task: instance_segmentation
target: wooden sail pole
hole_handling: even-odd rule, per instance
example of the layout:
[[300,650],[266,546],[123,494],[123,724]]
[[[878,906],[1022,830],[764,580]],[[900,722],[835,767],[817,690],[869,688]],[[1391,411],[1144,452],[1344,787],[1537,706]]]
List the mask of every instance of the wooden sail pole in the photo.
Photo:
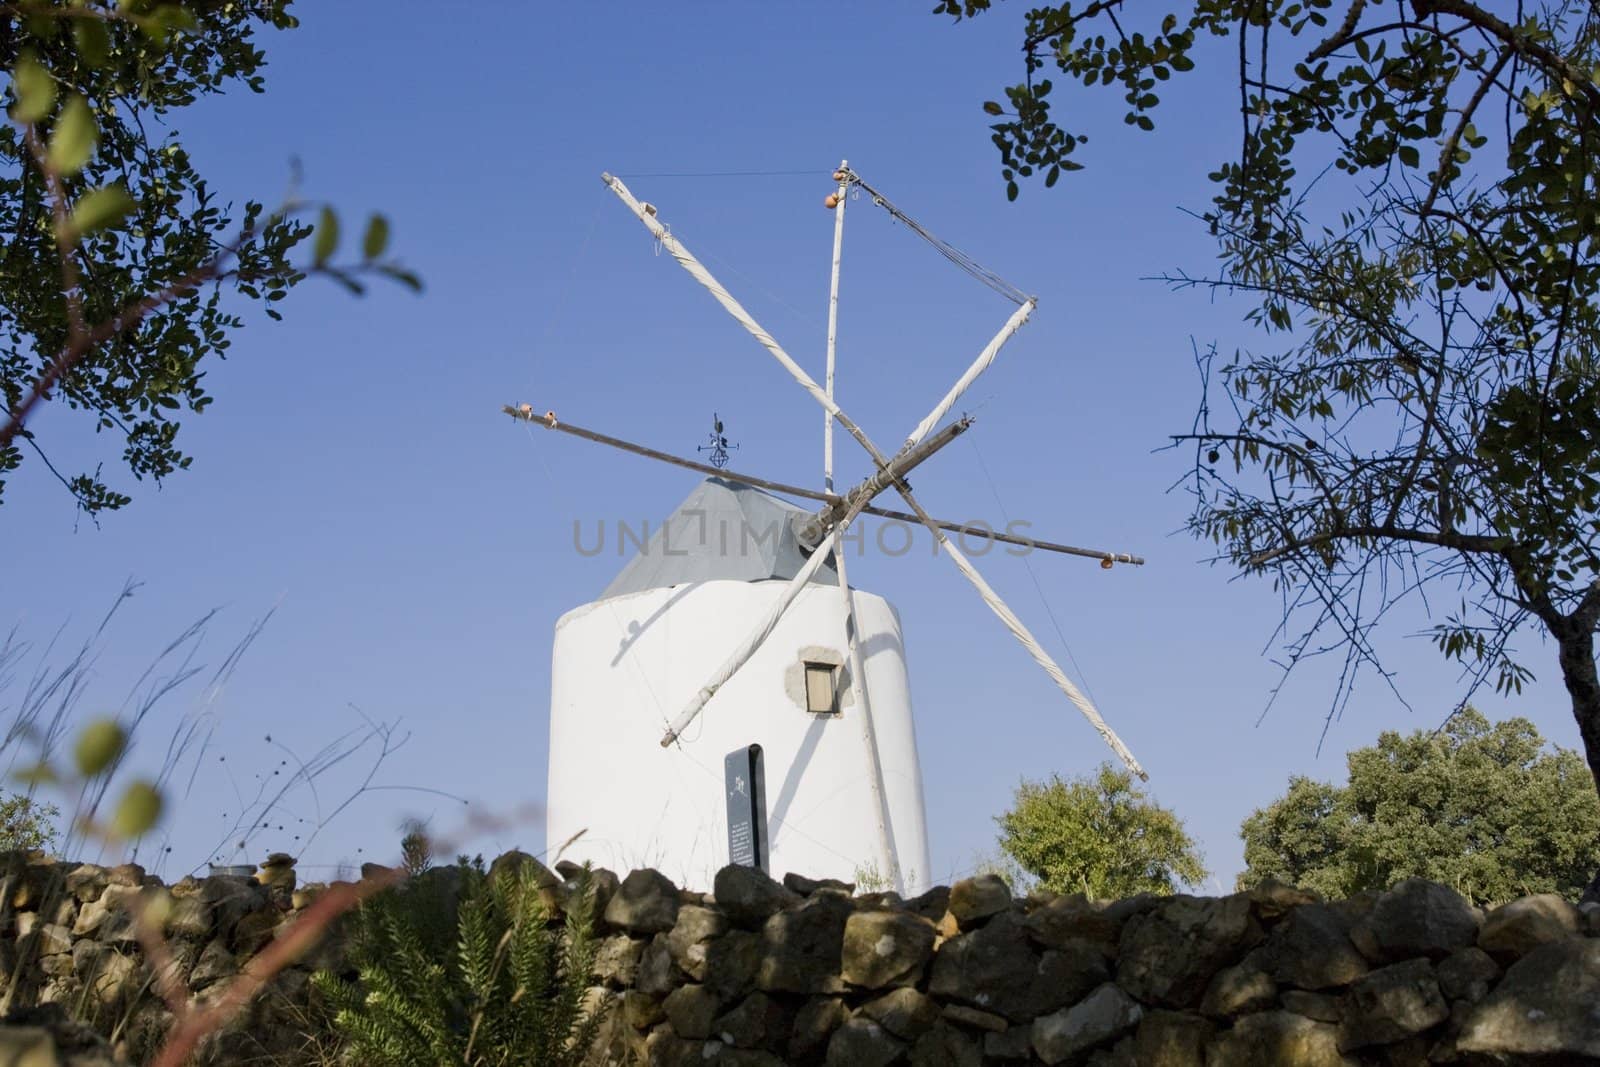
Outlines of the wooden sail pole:
[[[840,594],[843,602],[850,690],[857,710],[868,767],[869,783],[873,796],[873,816],[883,870],[895,892],[904,892],[905,887],[893,834],[893,822],[887,799],[887,791],[860,645],[854,594],[848,582],[845,552],[835,556]],[[847,160],[842,160],[836,175],[838,187],[831,201],[834,214],[834,237],[831,262],[826,360],[825,393],[830,402],[835,396],[835,380],[838,310],[843,230],[850,177]],[[824,411],[824,489],[830,493],[834,490],[833,467],[833,414]],[[817,518],[826,520],[838,505],[831,505]],[[959,424],[963,432],[972,420],[963,419]]]
[[[613,437],[536,412],[528,404],[518,406],[504,405],[501,410],[514,418],[586,440],[711,476],[783,494],[826,503],[834,507],[847,506],[847,501],[840,495],[780,482],[709,465]],[[989,528],[937,519],[932,519],[935,525],[948,532],[1034,549],[1116,563],[1143,565],[1146,560],[1134,555],[1068,545],[1040,539],[1022,537]],[[874,504],[861,509],[863,514],[909,522],[922,522],[915,514],[880,507]]]
[[[825,393],[830,402],[834,396],[838,308],[843,230],[849,181],[848,160],[842,160],[837,174],[839,182],[833,205],[835,219],[830,281],[828,324],[827,331]],[[833,413],[825,409],[824,416],[824,490],[833,492]]]

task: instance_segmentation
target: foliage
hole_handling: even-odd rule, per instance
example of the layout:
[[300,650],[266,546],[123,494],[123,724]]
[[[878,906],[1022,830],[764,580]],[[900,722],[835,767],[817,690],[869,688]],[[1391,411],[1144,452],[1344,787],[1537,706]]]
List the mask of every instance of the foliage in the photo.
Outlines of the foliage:
[[[389,227],[380,217],[368,224],[361,263],[345,268],[329,262],[337,242],[337,219],[326,208],[315,228],[297,218],[303,206],[293,199],[276,212],[253,200],[239,208],[221,198],[194,166],[174,125],[186,106],[238,84],[263,92],[265,56],[255,42],[258,29],[294,27],[289,0],[177,4],[130,0],[36,0],[0,5],[0,68],[10,75],[12,125],[0,126],[0,231],[8,235],[0,259],[0,392],[8,421],[0,425],[0,490],[29,447],[88,513],[124,506],[130,497],[109,485],[100,472],[64,473],[53,464],[35,431],[22,425],[31,408],[51,394],[89,416],[84,422],[121,440],[123,464],[135,479],[160,479],[191,464],[177,444],[178,411],[202,412],[211,401],[200,365],[207,356],[225,357],[245,302],[258,303],[272,319],[290,289],[312,273],[326,274],[359,292],[358,272],[373,271],[415,285],[414,277],[381,259]],[[310,264],[292,262],[291,252],[316,229],[316,247]]]
[[[552,928],[531,863],[486,872],[481,860],[461,861],[454,869],[439,870],[370,899],[354,914],[349,949],[360,978],[354,985],[327,971],[315,975],[316,987],[335,1010],[335,1026],[347,1040],[355,1063],[377,1067],[411,1067],[418,1064],[463,1064],[473,1067],[517,1063],[559,1065],[579,1062],[592,1042],[601,1018],[583,1004],[595,950],[591,932],[592,890],[585,882],[568,903],[564,928]],[[454,946],[430,921],[449,905],[450,895],[458,901]],[[451,893],[441,892],[447,873],[458,880]]]
[[[1594,632],[1600,620],[1600,280],[1600,193],[1592,177],[1600,154],[1600,13],[1578,0],[1493,9],[1464,0],[1416,0],[1391,6],[1349,0],[1334,25],[1332,0],[1199,0],[1176,11],[1102,0],[1037,8],[1026,16],[1026,82],[1007,90],[1009,105],[988,104],[1010,194],[1031,174],[1053,183],[1082,137],[1058,125],[1046,65],[1086,84],[1122,88],[1127,123],[1150,130],[1161,84],[1211,58],[1238,80],[1238,147],[1212,172],[1213,200],[1203,219],[1219,242],[1220,268],[1213,276],[1168,275],[1175,286],[1208,286],[1245,294],[1270,348],[1201,360],[1206,389],[1193,431],[1176,439],[1194,448],[1192,530],[1243,571],[1270,576],[1284,596],[1289,667],[1318,652],[1343,652],[1331,714],[1339,713],[1362,666],[1383,671],[1370,632],[1399,602],[1442,588],[1455,602],[1432,631],[1441,652],[1469,667],[1463,705],[1480,683],[1518,692],[1531,674],[1508,643],[1530,618],[1554,639],[1591,770],[1600,770],[1600,682],[1594,666]],[[938,9],[961,18],[990,8],[989,0],[945,0]]]
[[0,798],[0,852],[44,850],[51,849],[58,837],[57,820],[61,813],[56,805],[38,800],[27,794],[9,793]]
[[1180,884],[1198,885],[1207,875],[1194,843],[1175,814],[1153,801],[1135,785],[1131,773],[1103,763],[1094,774],[1064,780],[1056,774],[1047,782],[1022,782],[1016,791],[1013,809],[996,819],[1001,828],[1000,847],[1004,853],[1045,888],[1060,892],[1081,892],[1094,899],[1122,898],[1140,893],[1172,894]]
[[1590,774],[1577,754],[1566,749],[1547,750],[1534,724],[1518,717],[1493,725],[1471,707],[1453,718],[1442,732],[1383,733],[1376,745],[1350,752],[1348,783],[1338,787],[1300,777],[1291,778],[1287,794],[1242,823],[1247,869],[1238,879],[1241,889],[1273,878],[1336,896],[1385,888],[1406,877],[1422,877],[1452,886],[1476,904],[1491,906],[1532,892],[1577,897],[1600,861],[1600,806]]

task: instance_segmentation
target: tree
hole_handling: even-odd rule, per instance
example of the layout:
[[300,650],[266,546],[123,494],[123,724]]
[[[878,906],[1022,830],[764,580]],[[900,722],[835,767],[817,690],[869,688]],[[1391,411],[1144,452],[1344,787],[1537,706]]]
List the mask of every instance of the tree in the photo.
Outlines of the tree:
[[[355,914],[348,951],[360,977],[354,986],[332,972],[318,972],[312,981],[334,1013],[333,1025],[348,1043],[354,1062],[381,1067],[409,1067],[416,1064],[576,1064],[584,1060],[599,1028],[601,1016],[584,1005],[595,953],[591,927],[593,889],[584,880],[569,900],[564,927],[550,927],[534,863],[500,865],[486,874],[480,861],[461,860],[455,869],[436,869],[367,901]],[[438,917],[455,909],[458,919],[443,936]]]
[[1047,782],[1022,782],[1016,791],[1013,809],[996,819],[1001,828],[999,843],[1004,853],[1045,888],[1064,893],[1081,892],[1094,899],[1122,898],[1145,892],[1171,895],[1179,884],[1197,885],[1207,876],[1194,843],[1175,814],[1151,800],[1134,783],[1131,773],[1103,763],[1094,774],[1064,780],[1056,774]]
[[[382,257],[388,226],[380,217],[369,223],[360,260],[343,266],[330,262],[338,239],[337,217],[325,207],[315,227],[299,220],[307,206],[294,199],[274,211],[252,201],[238,208],[222,199],[194,167],[173,124],[185,105],[238,84],[263,92],[264,53],[256,46],[257,29],[294,27],[289,0],[195,1],[185,4],[130,0],[34,0],[0,4],[0,65],[10,77],[10,124],[0,127],[0,320],[0,396],[6,409],[0,425],[0,490],[29,450],[69,490],[79,507],[91,514],[130,502],[100,471],[62,472],[26,420],[37,404],[51,396],[88,415],[82,425],[118,438],[128,474],[157,481],[192,462],[177,446],[178,411],[202,412],[212,399],[203,386],[202,360],[224,356],[242,322],[240,305],[253,301],[276,319],[280,300],[311,273],[326,274],[359,292],[361,272],[380,273],[415,286],[416,278]],[[290,254],[316,229],[311,261],[296,264]]]
[[1341,897],[1364,890],[1381,890],[1406,877],[1422,877],[1450,885],[1475,903],[1489,907],[1530,893],[1556,893],[1571,899],[1582,891],[1600,859],[1600,807],[1589,772],[1576,752],[1558,747],[1548,752],[1538,730],[1527,719],[1515,718],[1493,725],[1470,707],[1452,719],[1443,732],[1383,733],[1375,745],[1349,753],[1347,784],[1337,787],[1296,776],[1283,797],[1248,817],[1241,826],[1247,868],[1238,881],[1242,889],[1271,878]]
[[[1204,388],[1194,427],[1173,440],[1193,449],[1191,530],[1244,572],[1269,577],[1284,596],[1288,670],[1312,654],[1339,652],[1341,665],[1328,717],[1339,714],[1361,669],[1372,668],[1392,687],[1375,645],[1374,625],[1409,600],[1428,613],[1439,650],[1468,667],[1461,708],[1481,683],[1517,693],[1532,673],[1509,643],[1529,623],[1551,638],[1590,769],[1600,774],[1600,682],[1594,655],[1600,612],[1600,242],[1600,121],[1600,17],[1593,5],[1567,0],[1516,8],[1515,18],[1466,0],[1415,0],[1390,6],[1350,0],[1332,20],[1333,0],[1199,0],[1172,13],[1115,0],[1043,6],[1027,13],[1024,82],[1005,91],[1010,104],[986,103],[1010,196],[1031,176],[1053,185],[1085,138],[1057,123],[1047,65],[1084,84],[1120,87],[1129,125],[1152,129],[1160,85],[1209,57],[1223,58],[1240,100],[1236,147],[1216,166],[1211,207],[1201,215],[1221,248],[1216,274],[1167,276],[1175,287],[1203,286],[1245,294],[1265,347],[1200,358]],[[990,0],[945,0],[937,9],[961,18],[988,10]],[[1434,617],[1425,596],[1439,590],[1453,602]],[[1232,36],[1237,50],[1197,44]],[[1587,894],[1600,900],[1600,873]]]
[[60,817],[60,810],[55,805],[37,800],[29,795],[12,793],[0,797],[0,852],[44,850],[52,847],[58,836],[55,820]]

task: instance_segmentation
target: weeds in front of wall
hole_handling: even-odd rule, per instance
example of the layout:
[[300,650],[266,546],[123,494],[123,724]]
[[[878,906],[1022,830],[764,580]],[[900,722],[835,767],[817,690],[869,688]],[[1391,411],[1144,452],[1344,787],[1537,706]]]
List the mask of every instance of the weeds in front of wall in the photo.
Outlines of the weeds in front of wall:
[[[171,859],[172,845],[158,828],[171,801],[188,795],[204,761],[215,753],[222,693],[272,613],[256,621],[210,671],[199,660],[201,646],[218,613],[207,612],[163,647],[120,701],[109,716],[85,717],[81,708],[93,698],[97,662],[111,627],[139,586],[128,582],[90,636],[63,657],[60,632],[38,650],[14,628],[0,640],[0,746],[31,805],[42,790],[60,795],[67,809],[59,855],[120,853],[133,862],[144,858],[157,871]],[[329,888],[204,1005],[195,1005],[162,929],[172,901],[164,889],[145,889],[133,911],[145,965],[142,971],[105,945],[89,969],[68,983],[62,1007],[116,1041],[124,1038],[151,992],[163,1001],[173,1020],[152,1063],[167,1067],[185,1064],[201,1041],[231,1020],[284,968],[303,958],[341,914],[405,877],[427,839],[418,830],[402,851],[401,866]],[[303,846],[370,788],[374,774],[405,740],[394,725],[362,716],[362,724],[303,760],[280,741],[267,741],[285,755],[271,773],[258,774],[255,795],[244,794],[212,853],[213,861],[243,855],[264,832],[297,818],[303,831],[294,838]],[[39,937],[22,941],[0,1004],[0,1015],[26,1006],[41,993]],[[157,770],[140,775],[128,763],[135,739],[149,732],[164,711],[187,700],[190,706],[177,716]],[[66,864],[53,864],[35,906],[41,916],[58,914],[66,902]],[[333,772],[363,757],[366,771],[326,811],[320,802]],[[311,817],[276,814],[301,805],[308,797]],[[10,919],[12,889],[0,901],[0,922]],[[15,853],[9,864],[18,877],[32,869]]]

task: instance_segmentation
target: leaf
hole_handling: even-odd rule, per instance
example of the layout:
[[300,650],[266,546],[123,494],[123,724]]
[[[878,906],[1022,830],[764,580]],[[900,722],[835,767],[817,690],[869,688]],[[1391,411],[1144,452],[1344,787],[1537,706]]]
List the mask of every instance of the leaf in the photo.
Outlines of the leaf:
[[60,175],[69,176],[77,174],[92,157],[98,144],[98,129],[88,103],[81,95],[72,94],[67,100],[50,139],[47,160],[50,167]]
[[988,114],[994,116],[998,116],[1003,114],[1003,109],[1001,105],[994,101],[986,101],[983,105],[983,110]]
[[339,223],[336,215],[330,207],[322,207],[319,220],[315,226],[314,261],[317,266],[323,266],[332,256],[337,249],[339,238]]
[[381,256],[388,245],[390,230],[388,220],[382,214],[373,214],[369,221],[363,239],[363,256],[369,261]]
[[105,22],[98,18],[79,18],[74,20],[73,33],[74,41],[80,58],[92,67],[101,67],[105,65],[110,53],[111,41]]
[[1418,167],[1420,160],[1419,150],[1414,145],[1400,145],[1397,150],[1397,155],[1403,164],[1410,167]]
[[134,838],[141,836],[155,825],[160,816],[163,805],[162,795],[152,783],[142,780],[131,783],[125,791],[112,817],[111,824],[113,830],[119,837]]
[[50,113],[56,99],[56,87],[53,77],[31,56],[23,56],[17,63],[12,76],[12,88],[16,101],[12,109],[13,117],[22,122],[31,123],[40,121]]
[[123,727],[113,719],[103,718],[89,723],[79,734],[74,750],[74,757],[79,773],[86,778],[92,778],[104,772],[125,751],[127,736]]
[[120,183],[92,190],[80,197],[71,214],[71,225],[81,235],[90,234],[116,224],[134,210],[136,203],[124,187]]

